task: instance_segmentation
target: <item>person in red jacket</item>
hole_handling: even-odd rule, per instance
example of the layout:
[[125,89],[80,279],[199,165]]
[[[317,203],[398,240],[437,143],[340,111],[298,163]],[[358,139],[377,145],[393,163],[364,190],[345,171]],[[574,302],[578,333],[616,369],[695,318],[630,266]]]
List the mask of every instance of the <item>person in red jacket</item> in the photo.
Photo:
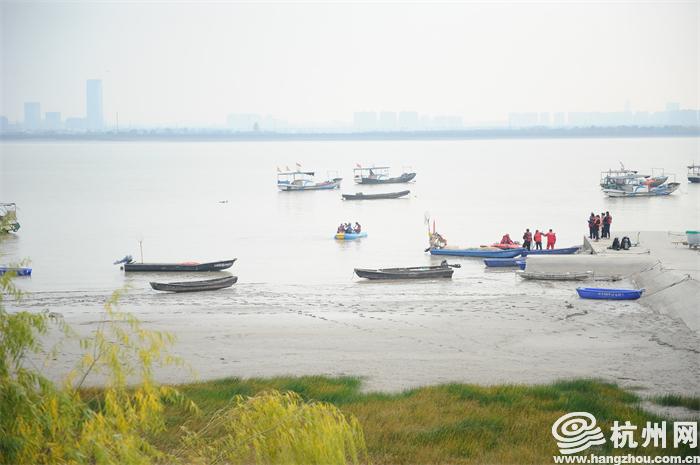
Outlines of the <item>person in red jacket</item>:
[[547,242],[546,249],[554,249],[554,248],[556,241],[556,234],[551,230],[553,229],[549,229],[549,232],[544,234],[547,238]]
[[542,250],[542,234],[543,233],[538,230],[536,230],[534,236],[534,240],[536,248],[536,250]]

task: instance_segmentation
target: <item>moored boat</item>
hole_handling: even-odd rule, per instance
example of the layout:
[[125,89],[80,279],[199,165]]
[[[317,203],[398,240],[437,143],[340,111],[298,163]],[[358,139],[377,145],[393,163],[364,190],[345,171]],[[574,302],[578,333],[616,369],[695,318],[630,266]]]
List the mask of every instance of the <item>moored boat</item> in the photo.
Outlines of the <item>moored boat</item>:
[[279,191],[299,191],[322,190],[330,190],[339,188],[342,178],[338,177],[321,182],[317,182],[314,180],[315,174],[313,171],[290,171],[286,172],[278,172],[278,179],[277,184]]
[[403,191],[373,194],[368,194],[360,192],[353,194],[342,194],[342,198],[345,200],[362,200],[385,199],[394,199],[406,196],[411,193],[408,189]]
[[587,280],[594,277],[594,273],[592,271],[574,272],[562,272],[556,273],[550,272],[528,271],[520,271],[516,273],[524,279],[537,280],[573,281]]
[[526,261],[524,258],[519,259],[513,258],[491,258],[489,259],[484,259],[485,266],[490,267],[520,267],[521,269],[525,269]]
[[406,279],[422,279],[445,278],[451,278],[454,272],[453,268],[457,268],[461,265],[451,265],[444,261],[439,266],[426,266],[399,268],[369,269],[355,268],[354,273],[359,277],[374,280],[384,280],[389,279],[393,280]]
[[653,187],[650,185],[634,185],[630,190],[614,189],[603,189],[603,192],[610,197],[643,197],[662,196],[666,196],[676,191],[679,187],[681,183],[675,182],[663,184],[657,187]]
[[130,255],[114,264],[123,263],[122,269],[126,272],[208,272],[225,270],[231,267],[236,260],[234,259],[204,263],[192,262],[170,263],[142,263],[134,262]]
[[1,276],[7,273],[13,273],[17,276],[31,276],[32,272],[32,268],[24,267],[16,267],[0,266],[0,276]]
[[363,231],[364,232],[356,233],[336,233],[334,237],[337,240],[353,240],[361,238],[367,237],[367,233]]
[[16,213],[17,208],[15,203],[10,203],[0,202],[0,233],[4,233],[15,232],[20,229],[20,225],[17,220]]
[[490,248],[468,248],[464,249],[454,248],[449,248],[430,248],[429,250],[432,255],[456,256],[482,258],[513,258],[521,254],[524,249],[523,248],[500,250],[502,249]]
[[694,183],[700,183],[700,165],[697,165],[693,163],[693,164],[688,166],[687,178],[689,182]]
[[575,289],[580,297],[586,299],[613,300],[635,300],[640,298],[645,290],[646,289],[626,289],[604,288],[579,288]]
[[416,174],[415,172],[406,172],[396,177],[391,177],[389,174],[390,167],[378,167],[364,168],[359,166],[353,169],[354,181],[359,184],[379,184],[402,183],[406,183],[411,181],[415,178]]
[[194,292],[216,290],[230,287],[237,282],[237,276],[227,276],[227,277],[205,280],[166,283],[150,282],[151,286],[154,290],[172,292]]
[[530,255],[565,255],[577,253],[581,247],[579,246],[575,246],[571,247],[554,249],[539,249],[527,250],[523,251],[522,256],[524,257]]

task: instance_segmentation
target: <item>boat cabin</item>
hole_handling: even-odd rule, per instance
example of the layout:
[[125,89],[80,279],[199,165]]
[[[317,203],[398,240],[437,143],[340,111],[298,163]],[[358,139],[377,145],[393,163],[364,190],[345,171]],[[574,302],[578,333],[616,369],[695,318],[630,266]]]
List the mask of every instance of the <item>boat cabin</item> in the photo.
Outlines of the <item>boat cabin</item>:
[[277,185],[295,185],[302,186],[308,184],[313,184],[314,180],[315,172],[307,171],[289,171],[285,172],[279,172],[277,175]]
[[0,203],[0,232],[14,232],[18,230],[20,226],[17,220],[16,213],[16,208],[17,208],[15,203]]
[[378,180],[385,179],[389,178],[389,173],[390,167],[372,167],[368,168],[358,167],[353,169],[353,176],[356,181],[359,181],[363,179],[369,179]]

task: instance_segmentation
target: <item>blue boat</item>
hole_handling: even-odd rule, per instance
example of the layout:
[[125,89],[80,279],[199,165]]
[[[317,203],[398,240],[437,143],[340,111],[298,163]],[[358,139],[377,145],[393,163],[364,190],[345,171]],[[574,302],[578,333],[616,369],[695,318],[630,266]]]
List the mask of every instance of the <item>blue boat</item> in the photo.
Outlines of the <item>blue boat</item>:
[[513,258],[521,254],[526,249],[522,248],[508,249],[503,250],[497,249],[478,248],[460,249],[436,248],[431,248],[430,251],[431,255],[439,255],[484,258]]
[[361,238],[367,237],[367,233],[365,232],[362,232],[358,233],[339,233],[335,234],[334,238],[338,240],[353,240]]
[[12,267],[0,266],[0,276],[5,274],[6,273],[14,272],[17,276],[31,276],[32,270],[32,268],[20,267]]
[[573,246],[573,247],[553,249],[527,250],[523,251],[522,254],[523,257],[530,255],[565,255],[577,253],[581,246]]
[[588,299],[615,300],[635,300],[640,298],[645,289],[625,289],[603,288],[586,288],[580,287],[575,290],[581,298]]
[[484,264],[488,267],[520,267],[521,269],[525,269],[525,259],[507,258],[494,258],[492,259],[484,259]]

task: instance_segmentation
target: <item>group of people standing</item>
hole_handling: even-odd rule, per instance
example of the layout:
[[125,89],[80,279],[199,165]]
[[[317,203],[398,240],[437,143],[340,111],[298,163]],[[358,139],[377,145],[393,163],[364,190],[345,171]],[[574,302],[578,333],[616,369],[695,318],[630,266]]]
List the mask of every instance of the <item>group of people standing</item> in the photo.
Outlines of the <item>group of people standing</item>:
[[530,251],[534,240],[535,250],[542,250],[542,240],[544,236],[546,239],[546,249],[554,249],[556,242],[556,233],[550,228],[548,232],[544,233],[537,229],[534,234],[530,232],[528,227],[523,234],[523,248],[524,248]]
[[610,228],[612,221],[612,216],[607,211],[598,215],[591,213],[588,221],[589,233],[589,239],[598,240],[601,238],[610,238]]

